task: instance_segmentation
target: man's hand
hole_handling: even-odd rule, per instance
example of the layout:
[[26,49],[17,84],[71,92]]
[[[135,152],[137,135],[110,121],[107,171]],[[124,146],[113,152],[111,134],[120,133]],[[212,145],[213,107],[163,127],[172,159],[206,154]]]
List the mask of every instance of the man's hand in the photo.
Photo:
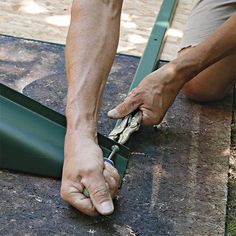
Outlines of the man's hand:
[[[67,130],[65,141],[65,156],[61,189],[61,195],[64,200],[85,214],[93,216],[100,214],[105,215],[111,214],[114,210],[114,208],[112,200],[116,195],[119,183],[119,175],[117,171],[114,167],[107,163],[104,164],[102,151],[96,142],[93,138],[82,135],[77,131],[71,131]],[[90,198],[85,197],[82,192],[84,187],[87,188],[90,194]]]
[[147,76],[137,87],[131,91],[126,99],[114,109],[108,112],[108,116],[115,119],[124,117],[125,116],[133,111],[138,108],[143,112],[143,124],[150,125],[159,124],[162,120],[167,110],[171,105],[176,97],[179,91],[184,84],[184,80],[176,71],[174,63],[170,63],[166,65]]
[[[68,87],[66,111],[67,125],[67,132],[65,140],[65,158],[63,170],[61,193],[62,198],[81,211],[89,215],[96,215],[98,212],[104,215],[112,213],[114,209],[112,198],[115,194],[118,184],[118,175],[115,169],[106,165],[104,170],[103,156],[102,152],[98,145],[96,140],[98,115],[100,109],[101,99],[106,81],[110,71],[115,56],[118,43],[121,11],[123,1],[112,0],[106,1],[88,0],[74,0],[72,6],[71,17],[71,21],[67,37],[67,41],[65,50]],[[82,193],[84,185],[90,193],[90,198],[86,198]],[[91,37],[91,35],[96,35],[96,37]]]

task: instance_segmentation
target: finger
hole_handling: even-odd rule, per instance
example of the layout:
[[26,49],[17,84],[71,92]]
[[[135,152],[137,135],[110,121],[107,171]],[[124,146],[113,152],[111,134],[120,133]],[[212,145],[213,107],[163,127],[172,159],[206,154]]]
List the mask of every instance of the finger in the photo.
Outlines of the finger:
[[81,212],[87,215],[94,216],[98,215],[98,213],[92,202],[90,198],[86,198],[81,192],[82,192],[82,185],[78,187],[73,184],[69,183],[62,183],[61,190],[61,195],[62,199],[77,209]]
[[108,171],[109,175],[113,177],[118,184],[120,181],[120,176],[116,168],[112,165],[106,162],[103,164],[105,164],[105,168],[104,170]]
[[129,114],[138,108],[140,104],[140,102],[139,98],[131,95],[132,96],[128,97],[121,103],[116,107],[108,112],[108,116],[111,118],[116,119],[121,118]]
[[118,182],[112,177],[108,171],[104,169],[103,174],[104,177],[106,182],[108,185],[109,191],[112,198],[113,200],[116,196],[117,190],[118,190],[119,182]]
[[93,204],[98,212],[103,215],[107,215],[111,214],[114,210],[114,207],[111,196],[109,192],[109,189],[106,184],[105,181],[103,174],[99,172],[94,171],[91,175],[87,176],[86,177],[81,179],[81,183],[87,188],[90,194],[90,200],[91,198]]
[[67,202],[71,205],[76,208],[80,211],[87,215],[93,216],[97,216],[99,214],[93,204],[90,198],[85,197],[83,194],[79,193],[71,193],[69,198]]

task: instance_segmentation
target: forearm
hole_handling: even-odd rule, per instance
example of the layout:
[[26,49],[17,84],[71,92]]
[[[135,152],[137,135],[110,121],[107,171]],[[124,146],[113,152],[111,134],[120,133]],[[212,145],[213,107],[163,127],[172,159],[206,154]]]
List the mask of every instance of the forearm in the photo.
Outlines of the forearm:
[[177,59],[174,60],[173,63],[181,76],[186,82],[191,79],[206,68],[211,65],[223,58],[227,55],[235,52],[236,46],[236,14],[234,14],[207,39],[195,47],[193,47],[185,53],[180,54]]
[[112,0],[108,1],[102,0],[74,0],[72,7],[72,14],[71,23],[67,37],[66,52],[66,67],[68,83],[68,89],[66,113],[67,119],[67,127],[71,130],[83,130],[96,135],[96,128],[101,99],[105,83],[110,71],[115,55],[117,47],[119,35],[120,14],[121,10],[122,2],[121,0]]

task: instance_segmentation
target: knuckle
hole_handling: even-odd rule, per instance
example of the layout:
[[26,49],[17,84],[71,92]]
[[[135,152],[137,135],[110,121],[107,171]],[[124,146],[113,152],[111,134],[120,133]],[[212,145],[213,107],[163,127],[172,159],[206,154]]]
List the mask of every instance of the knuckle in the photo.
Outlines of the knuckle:
[[127,104],[127,100],[124,101],[124,102],[120,104],[117,108],[118,112],[122,114],[127,112],[128,108]]
[[129,105],[132,107],[136,106],[136,105],[138,102],[136,97],[131,97],[129,100]]
[[68,190],[63,184],[60,189],[60,195],[63,200],[67,201],[68,197]]
[[120,176],[118,172],[114,175],[116,176],[114,177],[118,185],[120,182]]
[[119,185],[119,176],[114,177],[110,175],[106,177],[105,176],[105,180],[108,184],[109,191],[110,190],[117,189]]
[[136,104],[137,103],[141,101],[142,97],[142,93],[140,91],[136,91],[136,92],[131,95],[133,96],[130,96],[130,102],[132,102]]
[[136,98],[136,100],[140,100],[142,97],[144,93],[144,91],[142,91],[142,89],[137,88],[134,94],[133,95],[134,98]]
[[104,202],[102,201],[108,197],[108,190],[106,186],[107,185],[100,185],[96,187],[95,187],[91,193],[91,195],[97,198],[99,200],[97,201]]
[[112,172],[117,169],[114,167],[114,166],[107,162],[104,163],[105,167],[105,170],[109,172]]
[[105,168],[103,171],[103,175],[105,179],[109,177],[109,171]]
[[82,168],[79,170],[80,174],[82,177],[85,176],[90,176],[92,174],[96,173],[98,171],[98,167],[95,165],[90,165],[92,164],[88,165],[87,165]]
[[136,100],[138,99],[131,97],[127,98],[121,105],[119,111],[122,113],[129,113],[132,109],[133,111],[133,108],[138,106],[139,102],[139,101]]
[[116,180],[112,177],[111,178],[109,184],[109,188],[112,190],[116,190],[118,188],[118,184]]
[[120,178],[120,176],[117,169],[111,165],[107,163],[105,163],[105,167],[104,171],[112,177],[118,182],[119,182]]
[[112,172],[112,176],[115,180],[119,182],[120,178],[120,176],[117,170],[115,168]]

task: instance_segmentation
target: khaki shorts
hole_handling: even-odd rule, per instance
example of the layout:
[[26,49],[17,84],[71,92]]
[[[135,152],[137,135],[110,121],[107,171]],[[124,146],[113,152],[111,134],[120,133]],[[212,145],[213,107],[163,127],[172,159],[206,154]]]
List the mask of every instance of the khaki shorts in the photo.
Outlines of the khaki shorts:
[[187,22],[186,27],[182,41],[180,45],[180,50],[187,47],[194,46],[198,44],[207,38],[212,33],[232,15],[236,12],[236,0],[198,0],[194,6]]

